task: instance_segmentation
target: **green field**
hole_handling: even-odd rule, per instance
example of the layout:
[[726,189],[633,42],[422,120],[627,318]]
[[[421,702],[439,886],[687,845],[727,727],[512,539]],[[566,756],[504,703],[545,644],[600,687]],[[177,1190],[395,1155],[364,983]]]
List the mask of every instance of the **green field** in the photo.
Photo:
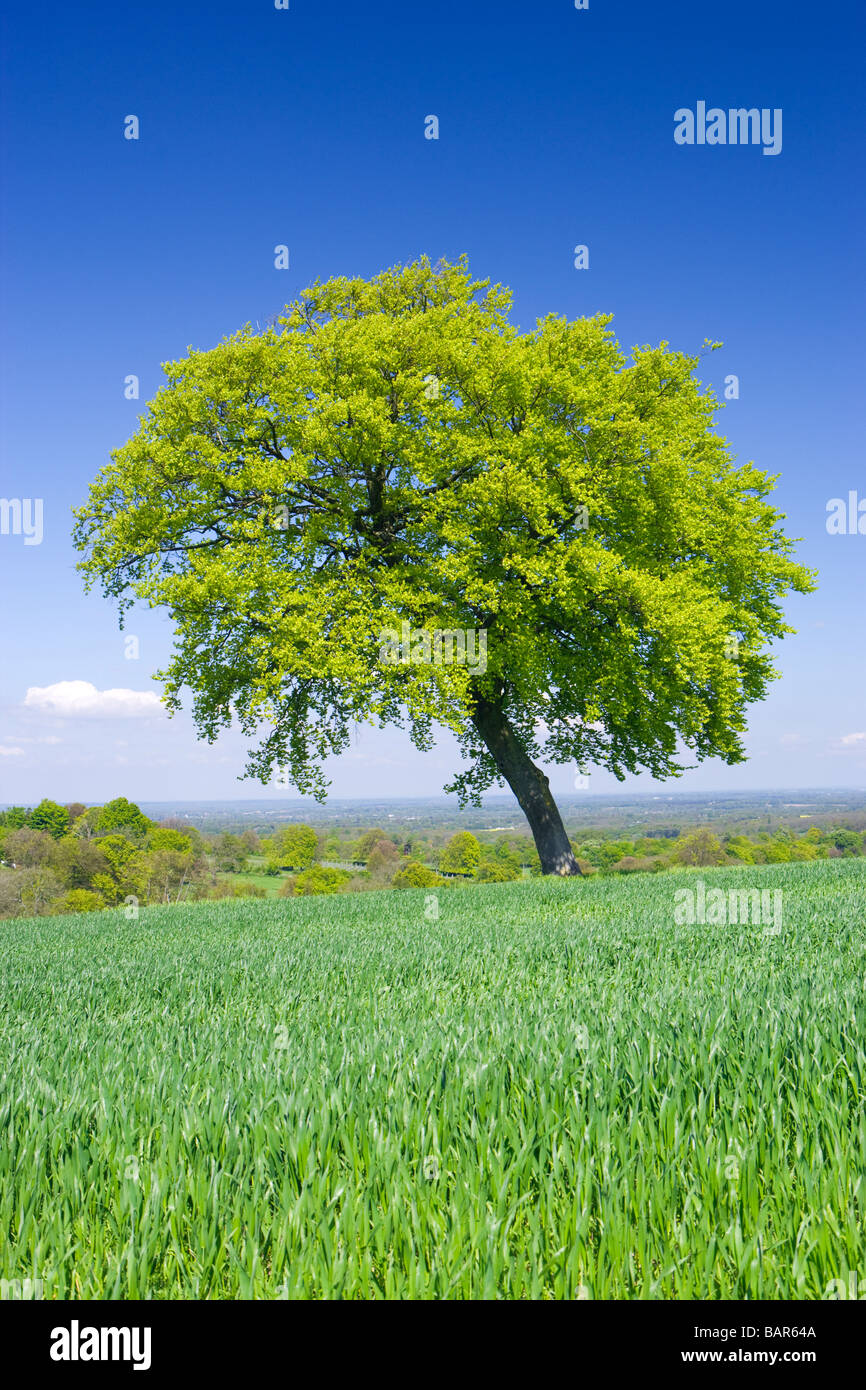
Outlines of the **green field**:
[[[0,1277],[42,1279],[45,1297],[821,1298],[829,1281],[865,1267],[863,1212],[866,1199],[866,962],[863,910],[866,863],[849,861],[441,890],[438,920],[427,920],[423,891],[147,908],[136,923],[119,911],[1,924],[2,1014],[0,1021]],[[675,926],[673,890],[706,884],[783,889],[785,920],[777,937],[757,926]]]
[[216,876],[221,880],[227,882],[231,885],[251,885],[264,890],[267,897],[278,898],[288,876],[287,874],[271,875],[253,869],[252,871],[232,873],[221,873]]

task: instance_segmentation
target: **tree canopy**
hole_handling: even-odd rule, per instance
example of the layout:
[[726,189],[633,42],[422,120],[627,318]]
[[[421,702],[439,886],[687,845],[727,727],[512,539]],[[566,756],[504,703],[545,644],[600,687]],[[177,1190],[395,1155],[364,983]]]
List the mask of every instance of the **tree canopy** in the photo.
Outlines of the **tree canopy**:
[[[279,771],[303,793],[325,796],[324,758],[347,749],[355,720],[407,725],[418,748],[430,748],[436,723],[456,733],[465,762],[448,789],[473,802],[492,784],[508,781],[530,821],[545,872],[579,872],[539,762],[601,765],[616,774],[678,775],[684,756],[742,761],[747,705],[762,698],[775,669],[767,645],[787,632],[780,599],[813,587],[767,498],[776,481],[750,464],[737,466],[713,423],[718,402],[696,379],[697,359],[661,344],[621,351],[605,314],[573,321],[552,313],[525,333],[511,323],[508,291],[471,277],[467,263],[421,260],[366,280],[339,278],[309,288],[263,333],[248,326],[208,351],[194,350],[164,368],[166,379],[129,442],[114,452],[76,518],[86,584],[98,583],[125,608],[136,599],[168,610],[177,633],[174,655],[161,678],[171,711],[188,695],[199,734],[211,741],[234,720],[253,739],[246,772],[267,784]],[[383,633],[406,630],[486,633],[485,667],[465,661],[383,655]]]

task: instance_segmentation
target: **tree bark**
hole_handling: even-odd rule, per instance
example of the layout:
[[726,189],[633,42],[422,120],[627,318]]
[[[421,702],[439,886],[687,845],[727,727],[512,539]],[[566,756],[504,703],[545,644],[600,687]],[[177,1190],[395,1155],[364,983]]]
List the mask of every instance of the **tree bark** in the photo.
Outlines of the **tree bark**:
[[542,873],[564,876],[581,874],[557,807],[549,787],[549,780],[525,752],[499,704],[479,699],[472,717],[474,725],[501,774],[514,793],[529,823],[540,858]]

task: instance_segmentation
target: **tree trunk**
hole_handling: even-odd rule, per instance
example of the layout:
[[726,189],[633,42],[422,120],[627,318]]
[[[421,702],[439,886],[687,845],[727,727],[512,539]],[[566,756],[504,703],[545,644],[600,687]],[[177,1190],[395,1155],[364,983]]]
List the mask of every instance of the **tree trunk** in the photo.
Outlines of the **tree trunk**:
[[473,723],[502,776],[513,791],[529,823],[540,858],[542,873],[565,876],[581,874],[556,804],[550,791],[548,778],[535,766],[522,747],[500,705],[479,698],[473,716]]

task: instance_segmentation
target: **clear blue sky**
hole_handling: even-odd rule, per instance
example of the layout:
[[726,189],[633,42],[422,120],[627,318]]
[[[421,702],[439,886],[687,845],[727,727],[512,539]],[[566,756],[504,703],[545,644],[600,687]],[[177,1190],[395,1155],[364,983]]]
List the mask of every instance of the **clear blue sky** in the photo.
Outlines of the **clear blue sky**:
[[[705,764],[670,789],[866,785],[864,536],[828,536],[826,502],[855,489],[864,499],[864,190],[863,19],[860,5],[741,1],[702,7],[690,0],[594,0],[581,12],[568,0],[437,0],[437,4],[296,0],[283,12],[267,0],[69,5],[50,0],[7,18],[2,57],[2,367],[0,497],[44,499],[44,540],[0,534],[0,799],[267,795],[257,783],[239,783],[244,742],[232,733],[212,749],[196,742],[188,717],[154,718],[141,694],[88,697],[58,684],[83,681],[100,691],[147,692],[171,645],[161,616],[136,612],[127,629],[141,639],[140,660],[127,660],[113,609],[96,595],[84,596],[70,542],[71,510],[160,383],[160,364],[275,312],[315,277],[373,273],[398,261],[468,252],[473,271],[513,287],[516,322],[529,328],[540,314],[610,311],[623,346],[666,340],[687,351],[721,338],[703,376],[722,397],[727,374],[738,375],[741,395],[722,412],[722,427],[740,458],[781,474],[778,497],[803,561],[820,569],[820,592],[788,606],[798,633],[781,647],[782,679],[751,717],[748,765]],[[436,793],[455,766],[449,739],[422,757],[400,733],[366,731],[332,771],[334,795]],[[708,106],[783,109],[783,149],[775,158],[754,146],[677,146],[673,112],[705,100]],[[275,244],[289,244],[291,269],[273,269]],[[572,790],[574,769],[553,771],[553,790]],[[124,377],[140,376],[141,401],[124,400]],[[574,270],[573,247],[589,245],[590,269]],[[140,140],[122,138],[126,115],[140,117]],[[424,139],[424,116],[439,116],[440,140]],[[617,785],[599,772],[593,791]]]

